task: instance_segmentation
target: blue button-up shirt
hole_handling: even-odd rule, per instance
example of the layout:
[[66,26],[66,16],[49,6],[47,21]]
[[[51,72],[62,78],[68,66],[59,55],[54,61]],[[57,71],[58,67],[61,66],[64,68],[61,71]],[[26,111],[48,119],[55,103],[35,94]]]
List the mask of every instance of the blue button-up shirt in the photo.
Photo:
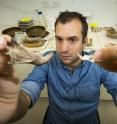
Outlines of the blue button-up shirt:
[[116,104],[117,84],[117,74],[115,73],[109,72],[103,69],[96,64],[88,61],[85,61],[74,70],[72,71],[67,68],[61,61],[56,53],[55,53],[52,59],[48,63],[38,66],[36,66],[33,70],[24,81],[23,81],[21,90],[22,90],[27,93],[30,97],[32,101],[32,105],[36,102],[39,97],[41,91],[44,87],[45,83],[47,84],[48,89],[49,105],[49,109],[47,114],[46,123],[47,124],[96,124],[98,123],[97,118],[97,108],[99,103],[100,93],[100,85],[103,84],[107,89],[107,90],[112,96]]

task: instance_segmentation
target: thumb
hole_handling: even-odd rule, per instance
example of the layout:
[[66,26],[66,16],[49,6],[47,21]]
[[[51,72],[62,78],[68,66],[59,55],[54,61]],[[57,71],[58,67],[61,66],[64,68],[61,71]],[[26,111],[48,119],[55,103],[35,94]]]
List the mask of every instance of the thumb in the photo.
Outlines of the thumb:
[[100,62],[113,61],[117,61],[117,45],[113,45],[113,46],[108,47],[97,50],[94,54],[94,58],[95,62]]
[[7,46],[7,42],[10,42],[11,41],[11,37],[7,35],[2,35],[4,36],[0,36],[0,51],[4,50]]

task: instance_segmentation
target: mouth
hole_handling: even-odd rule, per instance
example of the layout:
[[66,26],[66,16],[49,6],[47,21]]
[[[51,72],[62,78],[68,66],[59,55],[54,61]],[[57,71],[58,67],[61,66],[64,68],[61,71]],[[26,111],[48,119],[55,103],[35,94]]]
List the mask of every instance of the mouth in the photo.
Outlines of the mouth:
[[63,60],[67,60],[71,58],[71,56],[69,55],[60,55],[60,58]]

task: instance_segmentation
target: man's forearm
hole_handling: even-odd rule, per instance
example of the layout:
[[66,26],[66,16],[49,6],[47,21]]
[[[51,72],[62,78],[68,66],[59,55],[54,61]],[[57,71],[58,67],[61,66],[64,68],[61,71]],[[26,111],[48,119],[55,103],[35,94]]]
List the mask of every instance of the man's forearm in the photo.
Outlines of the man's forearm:
[[17,108],[14,115],[8,122],[12,122],[16,121],[20,119],[26,114],[29,107],[31,103],[31,100],[29,96],[25,93],[21,91],[19,95],[18,103]]

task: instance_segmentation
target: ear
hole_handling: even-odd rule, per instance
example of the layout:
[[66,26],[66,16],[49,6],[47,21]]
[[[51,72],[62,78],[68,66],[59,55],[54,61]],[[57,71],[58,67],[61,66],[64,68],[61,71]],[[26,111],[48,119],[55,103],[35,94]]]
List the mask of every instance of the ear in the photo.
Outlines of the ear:
[[88,43],[88,37],[85,37],[83,41],[83,49],[85,49]]

